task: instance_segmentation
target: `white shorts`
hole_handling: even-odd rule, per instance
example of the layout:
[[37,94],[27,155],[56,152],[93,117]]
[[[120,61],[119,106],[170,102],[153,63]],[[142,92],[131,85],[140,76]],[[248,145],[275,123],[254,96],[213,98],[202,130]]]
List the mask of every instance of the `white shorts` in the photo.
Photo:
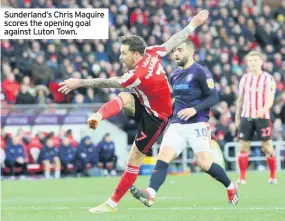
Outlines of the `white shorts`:
[[177,123],[171,124],[170,125],[167,129],[165,134],[164,134],[161,146],[168,146],[172,147],[175,151],[177,155],[177,156],[181,154],[184,149],[188,146],[189,146],[193,149],[194,153],[203,152],[211,152],[211,136],[209,123],[203,122],[198,122],[200,123],[186,124],[181,124]]

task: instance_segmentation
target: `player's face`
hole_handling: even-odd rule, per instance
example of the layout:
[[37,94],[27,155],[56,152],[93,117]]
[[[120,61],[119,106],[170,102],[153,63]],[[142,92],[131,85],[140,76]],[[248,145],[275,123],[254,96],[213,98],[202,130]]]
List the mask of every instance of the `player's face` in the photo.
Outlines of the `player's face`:
[[134,60],[135,53],[129,50],[129,45],[122,45],[120,49],[121,54],[120,55],[120,61],[123,63],[123,67],[128,70],[130,70],[134,68],[135,66],[135,58]]
[[250,71],[253,72],[257,71],[262,69],[263,61],[260,57],[261,56],[255,55],[251,55],[253,56],[249,56],[247,59],[248,66]]
[[193,53],[194,51],[193,49],[189,49],[185,43],[182,44],[178,47],[175,49],[174,54],[175,61],[178,66],[184,67],[187,63],[189,59],[193,57]]

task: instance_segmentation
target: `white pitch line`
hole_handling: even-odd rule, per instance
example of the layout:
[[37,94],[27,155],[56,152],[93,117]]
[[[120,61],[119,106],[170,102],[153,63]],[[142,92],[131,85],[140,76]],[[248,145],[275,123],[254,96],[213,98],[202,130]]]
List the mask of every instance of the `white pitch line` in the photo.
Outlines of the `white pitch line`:
[[251,207],[247,208],[235,206],[231,207],[172,207],[148,208],[128,208],[128,210],[285,210],[285,208],[283,207]]
[[[222,210],[220,211],[227,210],[274,210],[281,211],[285,210],[285,207],[251,207],[247,208],[243,207],[234,206],[232,207],[172,207],[154,208],[156,207],[150,208],[143,207],[135,208],[127,208],[127,210],[134,210],[141,211],[150,210],[148,211],[155,210],[185,210],[198,210],[196,211],[203,210]],[[92,207],[81,207],[77,208],[71,207],[73,208],[67,207],[3,207],[2,210],[55,210],[59,211],[57,210],[82,209],[86,210],[90,208]]]

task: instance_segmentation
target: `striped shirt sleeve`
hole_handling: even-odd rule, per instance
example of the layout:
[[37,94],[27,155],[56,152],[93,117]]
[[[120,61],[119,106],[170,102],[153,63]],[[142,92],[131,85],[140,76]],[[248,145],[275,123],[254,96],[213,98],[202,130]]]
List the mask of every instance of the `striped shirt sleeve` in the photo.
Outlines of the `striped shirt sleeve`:
[[150,53],[150,54],[154,53],[160,56],[161,57],[165,56],[167,54],[165,46],[161,45],[155,45],[153,46],[148,47],[145,49],[145,53]]
[[131,70],[129,71],[122,76],[119,80],[119,81],[122,86],[122,87],[130,89],[134,87],[138,87],[136,86],[140,85],[141,81],[140,80],[136,75],[134,70]]
[[270,75],[271,76],[267,77],[266,86],[266,94],[269,95],[267,94],[271,93],[275,94],[276,90],[276,83],[274,77]]

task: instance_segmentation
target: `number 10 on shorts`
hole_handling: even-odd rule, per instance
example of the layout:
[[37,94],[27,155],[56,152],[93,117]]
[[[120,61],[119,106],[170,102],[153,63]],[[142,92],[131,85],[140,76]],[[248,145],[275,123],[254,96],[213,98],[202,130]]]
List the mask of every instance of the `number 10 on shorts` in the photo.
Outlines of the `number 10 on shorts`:
[[199,129],[195,129],[196,133],[197,133],[196,136],[197,138],[202,136],[203,137],[208,137],[207,129],[205,128],[201,128]]

